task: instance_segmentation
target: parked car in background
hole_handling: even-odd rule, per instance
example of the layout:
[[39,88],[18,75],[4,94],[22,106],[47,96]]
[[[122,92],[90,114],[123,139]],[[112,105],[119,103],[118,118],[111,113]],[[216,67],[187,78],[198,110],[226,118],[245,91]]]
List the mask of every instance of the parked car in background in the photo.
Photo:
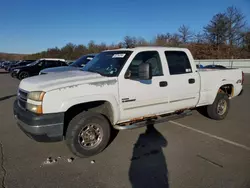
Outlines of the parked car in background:
[[220,65],[208,65],[203,67],[206,69],[228,69],[224,66]]
[[196,64],[196,68],[199,69],[204,68],[204,66],[200,64]]
[[23,66],[31,63],[35,61],[36,60],[21,60],[19,61],[18,61],[15,63],[10,64],[7,68],[7,71],[11,72],[12,69],[19,66]]
[[5,61],[1,61],[0,64],[0,68],[3,68],[3,65]]
[[8,61],[6,61],[2,63],[2,68],[4,69],[12,62]]
[[5,69],[3,68],[9,64],[9,61],[2,61],[0,67],[0,68]]
[[18,61],[17,63],[9,65],[9,68],[6,70],[10,72],[12,77],[15,78],[17,74],[16,75],[16,71],[13,70],[17,67],[18,67],[27,65],[35,61],[36,60],[21,60],[23,61]]
[[69,65],[70,66],[64,67],[66,66],[62,67],[48,68],[41,70],[39,74],[41,75],[42,74],[53,73],[58,72],[62,72],[67,71],[80,69],[82,68],[97,55],[95,54],[87,54],[89,55],[84,55],[82,56],[74,62]]
[[20,61],[7,61],[9,62],[5,64],[4,68],[7,72],[9,66],[18,62]]
[[44,69],[46,68],[57,67],[64,66],[68,66],[65,60],[65,59],[47,58],[41,58],[43,59],[39,59],[31,63],[26,65],[27,66],[23,66],[15,67],[16,68],[12,71],[15,72],[16,76],[19,80],[21,80],[28,77],[33,76],[39,75],[39,72]]

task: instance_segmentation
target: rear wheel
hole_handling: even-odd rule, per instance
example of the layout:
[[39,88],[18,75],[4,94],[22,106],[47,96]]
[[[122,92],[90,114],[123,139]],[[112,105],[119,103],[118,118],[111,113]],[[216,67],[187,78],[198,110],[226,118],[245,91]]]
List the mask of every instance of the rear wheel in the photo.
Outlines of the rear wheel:
[[227,116],[230,106],[229,98],[228,98],[227,94],[223,93],[218,93],[214,102],[212,105],[207,106],[207,112],[209,117],[216,120],[223,120]]
[[97,154],[104,150],[108,143],[109,142],[111,129],[110,124],[106,118],[102,115],[97,113],[87,112],[82,112],[76,116],[71,120],[67,129],[66,136],[66,142],[68,146],[72,153],[74,153],[76,156],[84,158],[85,157],[89,157]]
[[21,80],[26,78],[29,77],[29,73],[25,71],[22,71],[19,75],[18,79]]

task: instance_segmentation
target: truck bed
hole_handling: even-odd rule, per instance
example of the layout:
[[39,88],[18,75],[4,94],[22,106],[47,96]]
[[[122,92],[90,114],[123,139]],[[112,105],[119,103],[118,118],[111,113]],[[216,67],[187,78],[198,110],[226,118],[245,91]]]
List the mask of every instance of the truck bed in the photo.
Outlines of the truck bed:
[[200,86],[201,84],[200,91],[200,98],[199,102],[197,106],[207,105],[208,104],[212,104],[220,87],[223,85],[233,85],[233,94],[231,98],[232,98],[238,95],[241,91],[241,86],[242,88],[241,82],[238,81],[242,79],[242,70],[233,68],[229,68],[225,69],[198,69],[198,72],[200,76]]

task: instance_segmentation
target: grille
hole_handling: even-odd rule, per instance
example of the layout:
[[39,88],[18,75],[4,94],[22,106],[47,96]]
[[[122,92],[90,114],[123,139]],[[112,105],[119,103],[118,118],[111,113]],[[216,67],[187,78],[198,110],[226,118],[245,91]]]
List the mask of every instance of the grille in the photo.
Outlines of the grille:
[[18,92],[18,104],[21,108],[26,109],[27,97],[28,93],[25,91],[19,89]]

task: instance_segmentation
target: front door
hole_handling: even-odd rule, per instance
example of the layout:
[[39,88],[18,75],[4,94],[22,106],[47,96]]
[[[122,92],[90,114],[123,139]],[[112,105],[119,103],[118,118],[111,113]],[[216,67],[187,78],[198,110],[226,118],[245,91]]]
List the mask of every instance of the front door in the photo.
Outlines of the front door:
[[[134,118],[138,118],[142,116],[149,115],[154,115],[157,113],[161,113],[168,111],[168,104],[167,106],[168,99],[169,87],[167,87],[166,78],[163,73],[162,65],[160,56],[158,51],[143,51],[136,54],[129,66],[126,72],[125,77],[121,76],[119,78],[119,88],[120,112],[121,120],[124,121],[130,120]],[[138,76],[138,65],[145,62],[150,63],[152,68],[152,80],[140,80]]]

